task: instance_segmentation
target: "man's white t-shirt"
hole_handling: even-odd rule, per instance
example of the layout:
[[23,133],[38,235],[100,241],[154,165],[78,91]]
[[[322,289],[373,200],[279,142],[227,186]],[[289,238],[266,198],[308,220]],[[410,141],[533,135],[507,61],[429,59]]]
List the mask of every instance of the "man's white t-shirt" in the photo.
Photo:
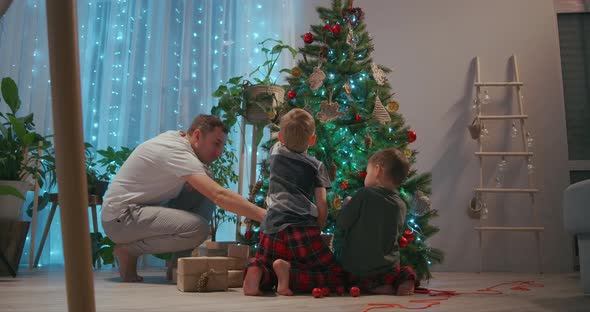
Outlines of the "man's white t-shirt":
[[[103,221],[110,221],[119,217],[123,211],[131,204],[160,206],[172,199],[177,197],[185,184],[184,176],[195,174],[208,174],[207,168],[197,157],[188,140],[178,131],[168,131],[143,143],[136,148],[122,166],[109,186],[104,198],[101,217]],[[211,216],[203,216],[208,220]]]

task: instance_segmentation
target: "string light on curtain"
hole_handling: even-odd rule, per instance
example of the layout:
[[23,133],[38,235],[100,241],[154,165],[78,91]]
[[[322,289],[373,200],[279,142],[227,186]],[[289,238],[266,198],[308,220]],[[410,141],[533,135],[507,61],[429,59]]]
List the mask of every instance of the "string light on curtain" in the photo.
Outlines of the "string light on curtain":
[[[247,74],[264,61],[257,43],[270,36],[296,46],[295,22],[301,2],[289,0],[185,0],[156,1],[134,0],[78,0],[79,55],[83,114],[84,138],[98,149],[123,146],[132,147],[166,130],[186,128],[198,113],[209,113],[214,101],[211,94],[219,84],[234,76]],[[48,58],[45,0],[24,0],[14,2],[2,21],[0,29],[0,72],[15,79],[20,87],[23,113],[34,113],[37,126],[47,135],[53,134],[51,108],[50,80]],[[56,214],[41,261],[44,266],[63,263],[59,216]],[[220,228],[220,239],[233,239],[235,226],[228,223]],[[230,133],[236,151],[239,143],[238,132]],[[48,214],[46,209],[40,212],[39,224],[44,224]],[[245,136],[252,136],[248,128]],[[253,148],[247,144],[247,151]]]

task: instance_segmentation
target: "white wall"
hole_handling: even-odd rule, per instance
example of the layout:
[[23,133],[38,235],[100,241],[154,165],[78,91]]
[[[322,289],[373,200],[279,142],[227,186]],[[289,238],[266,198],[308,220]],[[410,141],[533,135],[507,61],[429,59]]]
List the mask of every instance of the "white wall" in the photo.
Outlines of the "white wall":
[[[474,97],[475,56],[480,56],[483,81],[512,80],[509,56],[514,53],[518,56],[521,79],[524,83],[525,109],[530,118],[527,124],[535,139],[535,180],[540,192],[536,201],[541,224],[547,228],[543,236],[544,272],[572,271],[572,238],[562,230],[562,191],[568,184],[566,132],[556,18],[552,0],[420,0],[359,0],[354,3],[364,9],[369,32],[373,35],[375,50],[373,55],[376,62],[395,69],[390,78],[402,113],[419,136],[413,147],[420,152],[416,167],[421,171],[431,171],[433,175],[433,207],[440,211],[440,216],[435,222],[442,230],[430,243],[446,252],[445,263],[432,269],[442,271],[477,271],[479,267],[478,238],[472,227],[479,223],[468,217],[465,210],[473,193],[472,188],[479,182],[479,163],[473,154],[478,144],[470,138],[465,128],[472,120],[471,102]],[[491,233],[484,236],[484,271],[537,271],[533,233]],[[526,195],[503,195],[496,200],[488,200],[491,222],[496,225],[525,225],[532,222],[531,208]],[[489,125],[491,134],[489,151],[520,147],[510,134],[510,122],[496,122]],[[315,6],[330,6],[330,0],[308,0],[297,33],[302,34],[319,21]],[[513,93],[495,89],[491,92],[494,102],[490,107],[490,113],[508,113],[510,103],[517,103]],[[505,185],[515,187],[527,182],[526,164],[510,157],[510,168]],[[498,159],[490,159],[485,166],[490,186],[494,186],[493,178]]]

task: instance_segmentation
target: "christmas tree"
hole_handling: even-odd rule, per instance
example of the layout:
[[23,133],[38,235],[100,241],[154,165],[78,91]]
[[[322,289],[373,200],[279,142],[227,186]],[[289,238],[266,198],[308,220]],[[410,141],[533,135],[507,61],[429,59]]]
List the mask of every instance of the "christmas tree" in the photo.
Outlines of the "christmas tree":
[[[311,26],[311,31],[302,36],[302,47],[298,50],[302,57],[295,68],[282,70],[289,74],[285,103],[277,115],[276,119],[292,108],[302,108],[310,112],[316,119],[317,144],[310,148],[308,153],[323,162],[328,168],[334,186],[328,191],[329,214],[324,233],[335,234],[333,246],[335,254],[339,254],[339,236],[335,224],[343,199],[354,194],[363,184],[367,162],[371,154],[382,149],[394,147],[404,152],[411,164],[415,164],[417,152],[410,147],[416,139],[416,133],[410,129],[398,111],[399,105],[394,98],[394,93],[386,78],[391,69],[373,63],[371,56],[374,47],[364,22],[362,8],[353,7],[352,0],[342,1],[334,0],[331,8],[317,8],[322,24]],[[438,228],[429,223],[432,218],[437,216],[437,210],[431,209],[429,200],[431,177],[429,173],[419,173],[413,169],[399,191],[409,207],[406,229],[400,239],[402,265],[408,265],[415,269],[419,281],[430,278],[430,264],[442,262],[442,251],[429,247],[428,238],[438,232]],[[262,159],[260,180],[250,189],[250,200],[260,206],[265,208],[265,198],[268,187],[268,161]],[[249,223],[242,242],[255,246],[258,241],[258,225]],[[273,138],[261,146],[268,150],[277,140]]]

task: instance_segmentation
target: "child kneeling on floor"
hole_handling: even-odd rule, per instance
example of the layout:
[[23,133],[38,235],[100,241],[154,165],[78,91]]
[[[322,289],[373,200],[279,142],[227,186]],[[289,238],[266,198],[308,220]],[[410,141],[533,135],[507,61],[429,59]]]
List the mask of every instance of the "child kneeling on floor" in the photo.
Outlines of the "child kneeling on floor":
[[383,294],[409,295],[413,294],[416,276],[410,267],[400,267],[400,249],[398,241],[404,229],[407,209],[406,205],[400,197],[398,188],[409,173],[409,163],[405,156],[397,149],[392,148],[380,151],[371,156],[368,162],[367,173],[364,182],[365,187],[361,189],[351,198],[346,199],[337,219],[337,225],[343,234],[343,246],[340,261],[344,269],[348,274],[348,282],[350,286],[359,286],[362,291]]
[[328,246],[324,242],[321,236],[321,230],[327,220],[327,208],[326,189],[332,186],[325,164],[307,154],[307,148],[315,143],[315,121],[307,111],[300,109],[292,109],[281,119],[279,137],[279,142],[274,145],[270,152],[270,169],[269,188],[266,203],[268,208],[267,213],[262,221],[259,244],[255,257],[251,259],[246,271],[243,287],[244,295],[260,295],[262,291],[271,290],[276,286],[279,295],[292,295],[293,291],[308,292],[317,287],[327,287],[333,290],[344,282],[344,273]]

